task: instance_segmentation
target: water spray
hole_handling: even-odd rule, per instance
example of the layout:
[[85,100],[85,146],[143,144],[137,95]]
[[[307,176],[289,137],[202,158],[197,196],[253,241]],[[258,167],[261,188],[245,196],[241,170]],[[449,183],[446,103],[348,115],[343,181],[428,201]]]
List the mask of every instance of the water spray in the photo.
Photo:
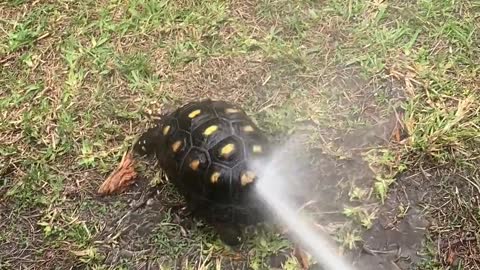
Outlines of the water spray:
[[294,201],[291,195],[294,191],[298,192],[301,187],[298,180],[305,171],[300,168],[304,163],[287,150],[293,149],[299,149],[296,144],[291,141],[275,151],[267,164],[252,164],[259,173],[260,180],[257,184],[256,189],[257,194],[269,207],[273,211],[276,218],[287,227],[292,234],[317,261],[326,270],[355,270],[337,254],[333,246],[329,244],[328,240],[324,237],[303,217],[294,209]]

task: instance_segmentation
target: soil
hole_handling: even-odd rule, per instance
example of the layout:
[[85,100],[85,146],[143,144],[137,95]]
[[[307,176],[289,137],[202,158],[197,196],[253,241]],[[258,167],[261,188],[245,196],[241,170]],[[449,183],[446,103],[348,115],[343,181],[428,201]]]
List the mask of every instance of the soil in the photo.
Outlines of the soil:
[[[372,200],[359,203],[366,208],[373,205],[378,206],[378,216],[370,229],[364,231],[360,247],[348,254],[349,259],[358,270],[375,269],[395,270],[402,269],[415,269],[416,265],[421,262],[422,257],[417,254],[421,251],[428,223],[422,210],[421,205],[426,194],[424,182],[418,181],[419,175],[407,178],[401,175],[392,186],[388,196],[383,205],[378,205]],[[348,198],[348,189],[349,183],[354,183],[358,187],[372,187],[374,175],[360,155],[355,154],[347,160],[339,161],[327,155],[317,154],[318,173],[322,180],[320,187],[316,188],[312,199],[322,202],[321,205],[316,204],[315,212],[329,213],[317,221],[325,228],[334,228],[340,223],[347,221],[341,213],[344,205],[352,205]],[[345,146],[351,149],[359,149],[372,146],[387,141],[395,124],[393,117],[390,121],[383,121],[378,125],[368,129],[355,131],[345,136]]]
[[[428,222],[422,212],[421,205],[422,199],[425,194],[420,185],[415,184],[411,185],[406,181],[399,180],[386,201],[384,206],[380,208],[380,216],[371,229],[366,232],[363,237],[364,243],[361,252],[356,259],[360,269],[414,269],[421,261],[422,257],[417,254],[421,250],[426,230],[428,226]],[[408,212],[403,216],[398,218],[400,206],[408,206]]]

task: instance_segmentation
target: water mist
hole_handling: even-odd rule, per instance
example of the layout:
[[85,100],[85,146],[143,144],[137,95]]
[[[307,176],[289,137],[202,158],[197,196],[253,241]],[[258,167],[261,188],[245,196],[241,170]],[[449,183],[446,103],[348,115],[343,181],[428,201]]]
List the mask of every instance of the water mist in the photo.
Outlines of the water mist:
[[256,192],[260,199],[264,201],[273,213],[274,218],[287,227],[290,233],[315,259],[325,270],[353,270],[355,269],[335,253],[335,247],[331,245],[325,236],[320,235],[320,232],[309,222],[307,218],[300,215],[296,210],[294,197],[305,190],[300,181],[303,177],[308,177],[308,169],[304,168],[309,164],[305,158],[305,155],[298,154],[298,149],[301,149],[300,145],[291,140],[279,149],[275,150],[272,156],[267,163],[257,164],[252,164],[255,168],[259,175],[259,181],[257,184]]

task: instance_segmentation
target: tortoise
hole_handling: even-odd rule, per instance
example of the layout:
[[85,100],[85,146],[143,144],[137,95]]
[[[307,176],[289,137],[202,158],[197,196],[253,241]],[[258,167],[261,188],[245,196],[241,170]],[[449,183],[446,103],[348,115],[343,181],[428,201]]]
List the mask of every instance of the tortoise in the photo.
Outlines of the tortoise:
[[179,192],[185,199],[189,212],[205,220],[216,228],[217,233],[222,241],[228,245],[236,245],[240,243],[242,238],[242,226],[254,224],[263,221],[262,211],[265,210],[261,202],[254,194],[254,188],[259,178],[252,165],[253,162],[260,162],[268,157],[271,147],[265,132],[259,128],[243,109],[227,101],[205,99],[190,102],[169,113],[162,115],[155,125],[144,132],[134,146],[134,151],[143,156],[155,156],[160,167]]

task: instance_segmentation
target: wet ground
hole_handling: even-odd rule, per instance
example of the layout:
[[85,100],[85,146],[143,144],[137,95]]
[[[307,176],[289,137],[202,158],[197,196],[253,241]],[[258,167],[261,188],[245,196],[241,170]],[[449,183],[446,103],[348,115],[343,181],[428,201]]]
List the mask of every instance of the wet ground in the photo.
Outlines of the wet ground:
[[[397,180],[391,187],[390,192],[383,205],[379,204],[375,199],[354,203],[350,200],[348,192],[352,184],[361,188],[367,188],[372,187],[375,176],[365,160],[359,155],[360,151],[350,151],[353,155],[344,160],[339,160],[327,155],[317,154],[316,164],[320,164],[318,175],[321,180],[315,190],[316,196],[312,194],[312,199],[317,199],[320,203],[316,204],[315,212],[328,213],[318,219],[319,224],[327,228],[335,228],[348,221],[341,213],[343,206],[349,205],[363,207],[367,209],[375,209],[377,217],[369,229],[352,226],[363,232],[362,240],[354,251],[346,253],[358,270],[375,269],[386,269],[390,270],[407,269],[414,269],[422,258],[419,254],[422,249],[425,234],[428,223],[422,210],[422,202],[426,192],[422,186],[421,176],[417,175],[406,177],[400,175]],[[338,140],[346,142],[342,145],[347,149],[364,149],[377,146],[389,140],[396,123],[394,117],[390,121],[385,120],[370,128],[355,131]]]

